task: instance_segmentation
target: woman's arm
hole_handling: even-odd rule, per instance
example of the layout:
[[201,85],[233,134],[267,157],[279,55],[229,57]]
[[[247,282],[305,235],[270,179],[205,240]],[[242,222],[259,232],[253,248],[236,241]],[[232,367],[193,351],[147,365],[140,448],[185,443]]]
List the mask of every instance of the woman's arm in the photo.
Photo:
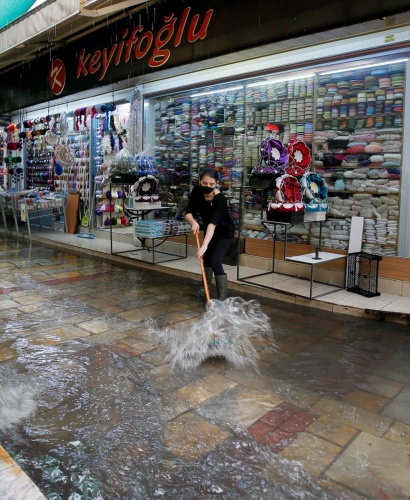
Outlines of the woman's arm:
[[214,234],[216,226],[215,224],[209,224],[207,228],[205,236],[202,245],[198,251],[197,254],[198,258],[201,258],[207,250],[209,242],[210,242]]
[[195,234],[199,233],[199,225],[197,221],[196,221],[191,213],[188,213],[185,215],[185,219],[191,226],[193,234]]

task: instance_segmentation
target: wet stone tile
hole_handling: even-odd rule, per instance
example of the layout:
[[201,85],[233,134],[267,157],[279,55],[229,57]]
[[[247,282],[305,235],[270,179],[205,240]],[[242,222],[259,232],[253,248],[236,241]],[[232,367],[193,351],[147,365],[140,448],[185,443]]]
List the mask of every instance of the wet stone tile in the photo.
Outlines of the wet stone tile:
[[195,382],[195,384],[213,395],[219,394],[237,385],[236,383],[229,380],[222,376],[215,374],[210,374],[203,378],[202,378]]
[[5,299],[4,300],[0,300],[0,311],[2,311],[16,307],[20,306],[19,305],[19,303],[13,300]]
[[113,306],[104,307],[104,312],[110,314],[115,314],[119,313],[124,312],[124,309],[121,307],[117,305],[113,305]]
[[389,430],[384,436],[384,438],[396,443],[410,446],[410,425],[407,425],[400,422],[395,422]]
[[282,403],[270,411],[259,420],[273,427],[278,427],[286,421],[297,413],[296,409],[285,403]]
[[222,430],[218,427],[197,416],[190,414],[185,414],[168,423],[166,427],[167,436],[166,439],[166,445],[172,454],[186,461],[194,461],[213,450],[219,444],[230,436],[229,432]]
[[29,294],[31,295],[26,295],[14,298],[14,301],[20,304],[31,304],[43,301],[47,300],[46,299],[37,294]]
[[393,400],[382,412],[382,415],[395,419],[405,424],[410,424],[410,410],[409,412],[410,404],[410,386],[406,386]]
[[[197,410],[203,416],[213,421],[224,423],[233,423],[238,424],[244,428],[247,428],[276,406],[282,402],[272,392],[253,390],[237,386],[227,392],[213,398],[200,406]],[[223,415],[221,415],[220,408],[223,404],[224,410]]]
[[312,413],[320,415],[325,415],[329,418],[359,430],[367,432],[377,436],[381,436],[389,429],[393,419],[372,413],[344,402],[337,401],[329,397],[325,397],[312,407]]
[[198,404],[203,402],[212,397],[213,395],[212,393],[194,384],[190,384],[177,390],[174,394],[180,399],[188,402],[194,404]]
[[308,426],[308,432],[332,442],[342,447],[346,445],[357,433],[357,429],[342,423],[326,416],[321,416],[321,417]]
[[10,281],[4,280],[0,280],[0,289],[6,289],[13,288],[18,285]]
[[248,427],[248,432],[256,439],[261,442],[271,433],[273,432],[274,428],[270,425],[266,423],[261,420],[258,420]]
[[147,306],[144,306],[139,308],[130,310],[123,312],[117,314],[117,316],[125,320],[130,321],[142,321],[150,317],[154,316],[155,312],[155,310]]
[[263,444],[270,446],[273,452],[279,453],[289,446],[293,442],[296,437],[297,436],[293,434],[289,434],[281,429],[276,429],[267,435],[262,441]]
[[115,306],[118,304],[118,300],[113,299],[109,297],[103,296],[104,297],[95,298],[92,300],[88,301],[88,305],[97,309],[105,309],[110,306]]
[[39,311],[47,307],[47,304],[41,303],[37,303],[35,304],[31,304],[19,307],[18,309],[22,312],[25,313],[31,313]]
[[321,438],[307,433],[302,433],[291,442],[280,454],[289,460],[296,460],[301,462],[306,470],[315,477],[319,476],[333,461],[340,452],[342,448]]
[[140,340],[129,336],[122,339],[121,343],[125,344],[138,351],[141,353],[143,352],[147,352],[151,351],[155,349],[154,345],[150,343],[143,342]]
[[390,398],[394,397],[403,387],[403,384],[390,380],[384,378],[376,375],[373,375],[366,378],[359,386],[360,388],[373,393]]
[[340,484],[330,480],[326,479],[319,478],[318,480],[319,484],[328,495],[330,499],[345,500],[363,500],[363,496],[358,492],[353,491],[351,488],[345,487]]
[[298,412],[292,416],[280,425],[280,429],[290,434],[298,433],[303,431],[317,418],[310,414],[303,412]]
[[[371,498],[407,499],[410,494],[410,483],[408,447],[363,432],[358,436],[328,470],[326,476],[336,481],[359,491]],[[363,471],[369,472],[365,475]]]
[[376,413],[380,412],[390,401],[390,399],[376,394],[372,394],[361,390],[356,390],[346,395],[345,400],[349,403],[371,412]]
[[126,332],[112,330],[110,329],[101,333],[93,334],[90,333],[86,340],[87,343],[92,345],[107,344],[120,340],[127,336],[129,334]]
[[17,357],[19,355],[13,347],[12,348],[13,342],[7,341],[8,342],[4,342],[0,343],[0,362],[6,361]]
[[169,421],[186,412],[190,409],[190,405],[185,402],[180,400],[181,399],[176,398],[171,394],[166,394],[161,397],[161,406],[160,411],[162,419],[166,421]]
[[158,349],[152,350],[154,351],[146,352],[141,354],[141,359],[142,359],[148,363],[155,365],[161,365],[165,363],[166,355],[167,357],[168,352],[162,349],[156,348]]
[[158,301],[153,297],[151,296],[147,296],[149,297],[141,297],[140,299],[136,300],[128,301],[124,300],[120,300],[119,303],[124,310],[128,310],[135,309],[145,306],[150,306],[157,305]]
[[97,320],[90,320],[92,321],[81,322],[83,323],[78,323],[77,326],[91,333],[101,333],[107,331],[110,327],[105,322]]
[[120,355],[121,356],[126,358],[130,357],[137,356],[141,353],[137,350],[126,344],[122,342],[115,342],[109,345],[109,349],[113,352]]

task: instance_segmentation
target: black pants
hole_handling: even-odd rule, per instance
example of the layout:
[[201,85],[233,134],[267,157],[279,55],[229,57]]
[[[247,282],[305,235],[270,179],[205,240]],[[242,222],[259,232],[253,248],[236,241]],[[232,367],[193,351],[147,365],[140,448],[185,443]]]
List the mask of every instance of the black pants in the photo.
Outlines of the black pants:
[[221,275],[225,274],[224,269],[222,263],[231,241],[231,238],[219,238],[214,236],[211,240],[205,253],[203,257],[204,267],[210,267],[213,269],[214,275]]

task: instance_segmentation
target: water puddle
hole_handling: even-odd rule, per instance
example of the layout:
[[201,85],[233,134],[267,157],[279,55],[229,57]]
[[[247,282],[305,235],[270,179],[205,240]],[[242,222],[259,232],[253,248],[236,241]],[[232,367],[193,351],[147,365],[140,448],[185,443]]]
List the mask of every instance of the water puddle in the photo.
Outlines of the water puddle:
[[[168,437],[163,398],[155,387],[155,379],[151,379],[152,366],[134,358],[126,360],[105,346],[82,346],[73,343],[63,348],[20,345],[21,355],[20,362],[24,361],[27,372],[39,387],[36,412],[21,425],[10,428],[2,436],[3,445],[40,488],[48,498],[182,498],[274,498],[294,498],[301,495],[305,498],[319,498],[323,493],[318,484],[303,469],[301,464],[283,459],[255,441],[243,428],[226,424],[226,438],[210,452],[192,461],[186,461],[172,454],[166,445]],[[170,374],[171,382],[177,386],[197,377],[181,373]],[[19,392],[20,405],[33,405],[33,394]],[[15,379],[14,373],[7,374]]]
[[[77,286],[49,286],[36,280],[32,273],[7,267],[2,278],[14,283],[22,289],[41,297],[39,307],[27,312],[23,307],[3,311],[0,352],[9,356],[0,363],[0,442],[48,499],[255,499],[297,499],[405,498],[409,485],[402,461],[399,430],[393,439],[384,439],[385,434],[393,432],[395,420],[404,426],[409,423],[400,414],[400,405],[391,408],[393,397],[407,391],[410,378],[410,347],[404,328],[354,318],[349,319],[265,300],[233,298],[204,312],[203,302],[190,296],[196,285],[176,277],[165,281],[161,273],[114,268],[78,258],[76,270],[86,267],[107,273],[96,280],[84,278]],[[83,294],[114,304],[119,315],[75,295],[78,286]],[[94,321],[104,325],[102,332],[81,330],[81,324]],[[396,472],[394,485],[383,472],[389,461]],[[178,301],[188,321],[183,321],[169,304]],[[46,253],[48,262],[37,263],[36,271],[56,261],[54,253]],[[151,311],[142,320],[132,319],[131,311]],[[372,453],[384,440],[387,444],[375,458]],[[35,251],[32,256],[18,254],[20,258],[41,258]],[[332,428],[332,418],[340,418],[340,423]],[[355,479],[350,481],[344,475],[350,471]],[[389,382],[380,385],[381,376]],[[173,322],[168,322],[166,307]]]

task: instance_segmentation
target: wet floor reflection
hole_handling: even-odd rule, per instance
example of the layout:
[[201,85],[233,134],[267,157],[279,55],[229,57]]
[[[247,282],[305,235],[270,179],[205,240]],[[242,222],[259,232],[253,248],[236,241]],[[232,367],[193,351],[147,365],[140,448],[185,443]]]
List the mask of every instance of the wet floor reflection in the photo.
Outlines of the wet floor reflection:
[[409,464],[410,428],[408,405],[410,398],[410,348],[408,327],[335,315],[260,298],[261,311],[269,317],[273,334],[260,332],[249,341],[259,356],[258,364],[238,366],[222,357],[208,358],[196,368],[182,370],[170,363],[167,338],[153,339],[150,317],[166,336],[204,317],[204,302],[196,293],[198,283],[152,270],[129,270],[52,250],[5,243],[1,245],[0,312],[0,402],[9,401],[0,408],[0,442],[48,498],[187,498],[290,498],[407,498],[410,494]]

